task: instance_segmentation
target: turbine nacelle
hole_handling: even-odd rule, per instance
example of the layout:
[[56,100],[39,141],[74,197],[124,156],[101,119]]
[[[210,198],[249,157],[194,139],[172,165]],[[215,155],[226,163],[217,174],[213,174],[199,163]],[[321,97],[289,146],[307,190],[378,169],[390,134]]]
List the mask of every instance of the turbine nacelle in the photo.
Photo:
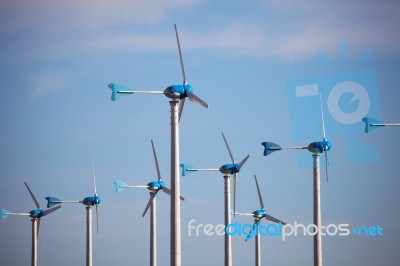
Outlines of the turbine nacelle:
[[330,141],[326,140],[323,141],[322,141],[310,143],[308,147],[307,148],[310,152],[315,153],[322,153],[331,149],[332,145],[332,144]]
[[259,210],[257,210],[253,212],[253,217],[258,220],[260,220],[265,217],[266,217],[267,213],[267,211],[263,209]]
[[149,182],[147,185],[148,190],[157,192],[158,191],[164,188],[165,186],[165,185],[164,181],[161,180],[157,181]]
[[182,85],[173,85],[166,88],[163,92],[166,97],[173,99],[178,99],[176,98],[182,99],[188,97],[187,91],[188,92],[193,93],[193,89],[191,85],[189,84],[186,84]]
[[219,170],[222,173],[226,175],[232,175],[238,173],[240,170],[240,168],[238,164],[234,163],[235,164],[226,164],[220,167]]
[[100,195],[94,195],[96,196],[88,197],[84,198],[82,202],[84,205],[89,206],[93,206],[97,205],[101,203],[101,199]]

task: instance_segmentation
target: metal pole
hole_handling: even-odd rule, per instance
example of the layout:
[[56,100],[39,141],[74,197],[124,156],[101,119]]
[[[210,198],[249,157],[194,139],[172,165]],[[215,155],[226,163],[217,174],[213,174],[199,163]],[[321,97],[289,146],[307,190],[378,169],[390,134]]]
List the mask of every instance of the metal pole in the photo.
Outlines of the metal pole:
[[181,233],[180,200],[180,189],[179,166],[179,125],[178,110],[179,100],[175,99],[170,101],[171,111],[171,193],[171,214],[170,221],[171,235],[170,252],[171,257],[170,266],[181,266]]
[[[224,205],[224,213],[225,215],[224,219],[225,225],[225,229],[231,222],[231,217],[230,210],[231,212],[230,195],[230,176],[228,175],[224,175],[224,190],[225,194]],[[225,252],[224,251],[225,259],[224,257],[225,266],[232,266],[232,249],[231,236],[225,232],[224,240]]]
[[38,219],[36,218],[32,218],[32,252],[31,265],[33,266],[37,266],[37,229]]
[[88,206],[86,207],[87,213],[87,231],[86,236],[87,234],[86,241],[86,265],[88,266],[92,266],[92,206]]
[[314,236],[314,266],[323,266],[322,259],[322,238],[320,229],[321,227],[321,209],[320,186],[320,153],[313,153],[313,191],[313,202],[314,200],[313,207],[314,216],[313,218],[314,224],[317,228],[317,232]]
[[[150,265],[152,266],[156,266],[157,264],[157,255],[156,257],[157,252],[156,233],[156,198],[155,196],[152,200],[150,212]],[[151,197],[154,192],[150,192]]]
[[260,242],[260,237],[258,229],[259,221],[260,220],[255,220],[255,227],[257,231],[256,230],[255,241],[255,265],[257,266],[261,266],[261,259]]

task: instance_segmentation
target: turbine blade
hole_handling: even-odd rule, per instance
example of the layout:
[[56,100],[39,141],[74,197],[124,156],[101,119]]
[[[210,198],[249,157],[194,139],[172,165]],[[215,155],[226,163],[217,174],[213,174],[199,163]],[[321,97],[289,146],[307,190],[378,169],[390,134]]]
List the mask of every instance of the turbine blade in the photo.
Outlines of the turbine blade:
[[233,176],[234,180],[234,205],[233,203],[234,207],[233,205],[234,209],[234,215],[235,217],[236,209],[236,198],[237,182],[237,174],[236,172]]
[[92,172],[93,180],[94,188],[95,196],[97,196],[96,180],[95,176],[94,163],[92,159]]
[[206,108],[208,108],[208,104],[202,100],[197,96],[191,92],[187,90],[186,89],[186,93],[190,101],[191,101],[197,104]]
[[157,193],[158,192],[155,192],[150,194],[150,198],[148,202],[142,215],[142,217],[144,217],[147,211],[151,205],[153,200]]
[[97,234],[98,236],[99,230],[99,223],[98,208],[98,204],[96,204],[96,228]]
[[238,167],[237,167],[240,172],[240,170],[241,168],[250,156],[251,155],[247,155],[238,165]]
[[180,44],[177,28],[176,24],[174,24],[174,25],[176,36],[177,43],[179,55],[181,67],[183,80],[183,84],[185,85],[187,84],[187,80],[186,78],[184,66],[182,54]]
[[286,225],[286,223],[274,217],[267,214],[265,217],[266,219],[277,223],[282,223],[282,225]]
[[[167,194],[171,196],[172,194],[171,190],[168,188],[164,186],[163,185],[162,191]],[[180,199],[184,201],[185,200],[184,197],[180,196]]]
[[57,205],[59,206],[56,206],[52,208],[47,209],[43,211],[43,216],[45,216],[59,209],[60,207],[61,209],[61,205]]
[[321,93],[322,95],[321,91],[319,95],[320,97],[320,101],[321,117],[322,123],[323,135],[323,139],[324,141],[328,140],[326,138],[325,126],[324,115],[322,102],[322,98]]
[[262,197],[259,186],[258,181],[256,175],[254,175],[254,177],[257,189],[259,200],[261,208],[262,209],[264,209],[264,205]]
[[154,145],[153,140],[151,140],[152,148],[155,162],[157,173],[158,181],[160,181],[161,177],[159,166],[156,153]]
[[224,141],[226,145],[231,159],[233,164],[235,163],[235,161],[231,151],[228,143],[225,137],[223,131],[222,134]]
[[40,209],[40,205],[39,204],[33,193],[26,182],[24,182],[24,183],[30,194],[37,208]]
[[[252,233],[250,230],[245,240],[246,241],[247,241],[252,237],[253,237],[251,233]],[[253,225],[253,232],[255,230],[256,222],[254,222]]]
[[178,124],[180,121],[183,110],[185,102],[185,99],[187,98],[184,98],[180,100],[179,106],[178,119]]
[[37,239],[39,235],[39,234],[41,219],[42,218],[37,218]]
[[328,183],[328,168],[329,164],[328,157],[328,151],[326,150],[324,151],[325,155],[325,163],[326,177]]

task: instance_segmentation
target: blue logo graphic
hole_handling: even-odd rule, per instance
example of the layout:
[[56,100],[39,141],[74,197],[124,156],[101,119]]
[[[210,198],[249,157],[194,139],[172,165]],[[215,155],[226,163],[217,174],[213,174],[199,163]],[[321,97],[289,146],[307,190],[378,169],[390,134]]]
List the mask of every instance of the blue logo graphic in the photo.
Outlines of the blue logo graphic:
[[[323,135],[322,128],[320,104],[320,96],[321,96],[326,128],[327,139],[340,138],[346,140],[346,158],[349,163],[377,163],[380,159],[380,153],[378,149],[369,145],[359,143],[358,138],[363,132],[363,127],[362,118],[367,116],[380,118],[380,113],[376,78],[376,74],[374,70],[370,69],[354,70],[360,68],[360,65],[371,57],[371,52],[367,51],[357,58],[353,64],[349,64],[346,59],[347,49],[346,43],[342,41],[341,46],[342,55],[340,67],[342,70],[344,64],[349,71],[334,72],[330,74],[310,76],[291,79],[287,81],[287,87],[289,102],[289,109],[291,118],[293,134],[293,139],[304,141],[303,145],[307,145],[313,141],[321,141]],[[302,166],[306,165],[311,168],[312,160],[309,159],[310,155],[302,153],[300,161]],[[318,59],[326,65],[333,66],[337,66],[324,55],[318,54]]]

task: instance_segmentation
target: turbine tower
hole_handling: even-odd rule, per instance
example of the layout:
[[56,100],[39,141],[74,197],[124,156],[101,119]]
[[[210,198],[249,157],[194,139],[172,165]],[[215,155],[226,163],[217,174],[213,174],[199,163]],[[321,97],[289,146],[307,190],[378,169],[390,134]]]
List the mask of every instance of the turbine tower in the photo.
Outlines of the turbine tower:
[[[222,134],[223,138],[229,153],[232,163],[225,164],[218,168],[201,169],[197,169],[190,165],[185,164],[181,164],[182,170],[182,175],[185,176],[190,172],[197,171],[218,171],[224,174],[224,192],[225,196],[224,201],[224,223],[227,227],[231,222],[231,210],[230,187],[230,178],[233,174],[234,182],[234,214],[236,210],[236,194],[237,178],[237,174],[240,170],[243,165],[247,160],[251,156],[247,155],[238,165],[235,161],[227,141],[223,133]],[[225,266],[232,266],[232,251],[231,236],[225,232],[224,245],[225,248],[224,253],[224,260]]]
[[[260,221],[264,218],[267,220],[283,225],[287,224],[286,223],[268,214],[264,207],[264,205],[256,175],[254,175],[256,186],[260,204],[261,209],[255,211],[251,213],[236,213],[237,215],[254,216],[253,232],[255,232],[255,265],[257,266],[261,266],[261,255],[260,242],[259,225]],[[250,238],[251,234],[250,233],[246,239],[247,242]]]
[[101,202],[101,197],[97,193],[96,185],[96,181],[94,167],[92,161],[92,170],[94,189],[94,196],[90,196],[78,201],[65,201],[55,197],[45,197],[48,202],[47,207],[51,207],[52,206],[64,203],[81,203],[86,206],[86,213],[87,217],[86,226],[86,266],[92,266],[93,262],[92,243],[92,207],[96,205],[96,211],[97,235],[98,233],[98,206]]
[[387,126],[400,126],[400,123],[383,123],[382,121],[372,118],[368,117],[364,117],[362,120],[365,124],[365,133],[368,133],[372,131],[377,128]]
[[4,219],[11,215],[28,216],[31,218],[32,224],[32,240],[31,261],[31,266],[37,266],[38,264],[37,254],[38,250],[38,238],[41,218],[53,212],[62,206],[58,206],[44,210],[40,208],[40,206],[36,198],[26,182],[24,183],[30,194],[37,208],[33,210],[28,213],[13,213],[7,210],[3,209],[0,210],[0,219]]
[[[161,176],[158,162],[153,140],[151,140],[152,148],[156,167],[157,175],[158,180],[150,182],[146,185],[128,185],[122,181],[114,181],[115,186],[115,190],[117,193],[127,188],[146,188],[149,190],[150,198],[143,212],[142,216],[143,218],[150,207],[150,266],[157,266],[157,249],[156,226],[156,197],[157,193],[161,190],[166,194],[171,195],[171,190],[165,186],[165,182],[161,180]],[[185,200],[182,196],[180,200]]]
[[170,266],[181,266],[181,234],[180,201],[180,188],[179,165],[179,124],[186,97],[193,102],[202,106],[208,109],[208,104],[206,103],[194,94],[192,86],[187,82],[180,45],[177,28],[175,23],[175,32],[179,54],[180,61],[183,78],[183,85],[173,85],[168,87],[163,91],[133,91],[121,85],[113,83],[108,85],[112,90],[111,100],[115,101],[119,95],[126,94],[163,94],[170,99],[171,121],[171,206],[170,229],[171,233],[170,248]]
[[[264,156],[267,156],[273,152],[280,150],[289,149],[303,149],[308,150],[312,153],[313,161],[313,220],[314,224],[317,228],[321,228],[321,208],[320,185],[320,154],[324,153],[326,162],[325,167],[327,182],[328,180],[328,151],[332,148],[332,143],[327,140],[325,132],[325,125],[322,105],[321,94],[320,97],[320,104],[323,135],[323,139],[324,140],[310,143],[307,147],[282,147],[275,143],[269,142],[263,142],[262,144],[264,147]],[[322,252],[322,238],[320,230],[317,230],[317,232],[314,236],[314,266],[323,266],[322,259],[323,259]]]

